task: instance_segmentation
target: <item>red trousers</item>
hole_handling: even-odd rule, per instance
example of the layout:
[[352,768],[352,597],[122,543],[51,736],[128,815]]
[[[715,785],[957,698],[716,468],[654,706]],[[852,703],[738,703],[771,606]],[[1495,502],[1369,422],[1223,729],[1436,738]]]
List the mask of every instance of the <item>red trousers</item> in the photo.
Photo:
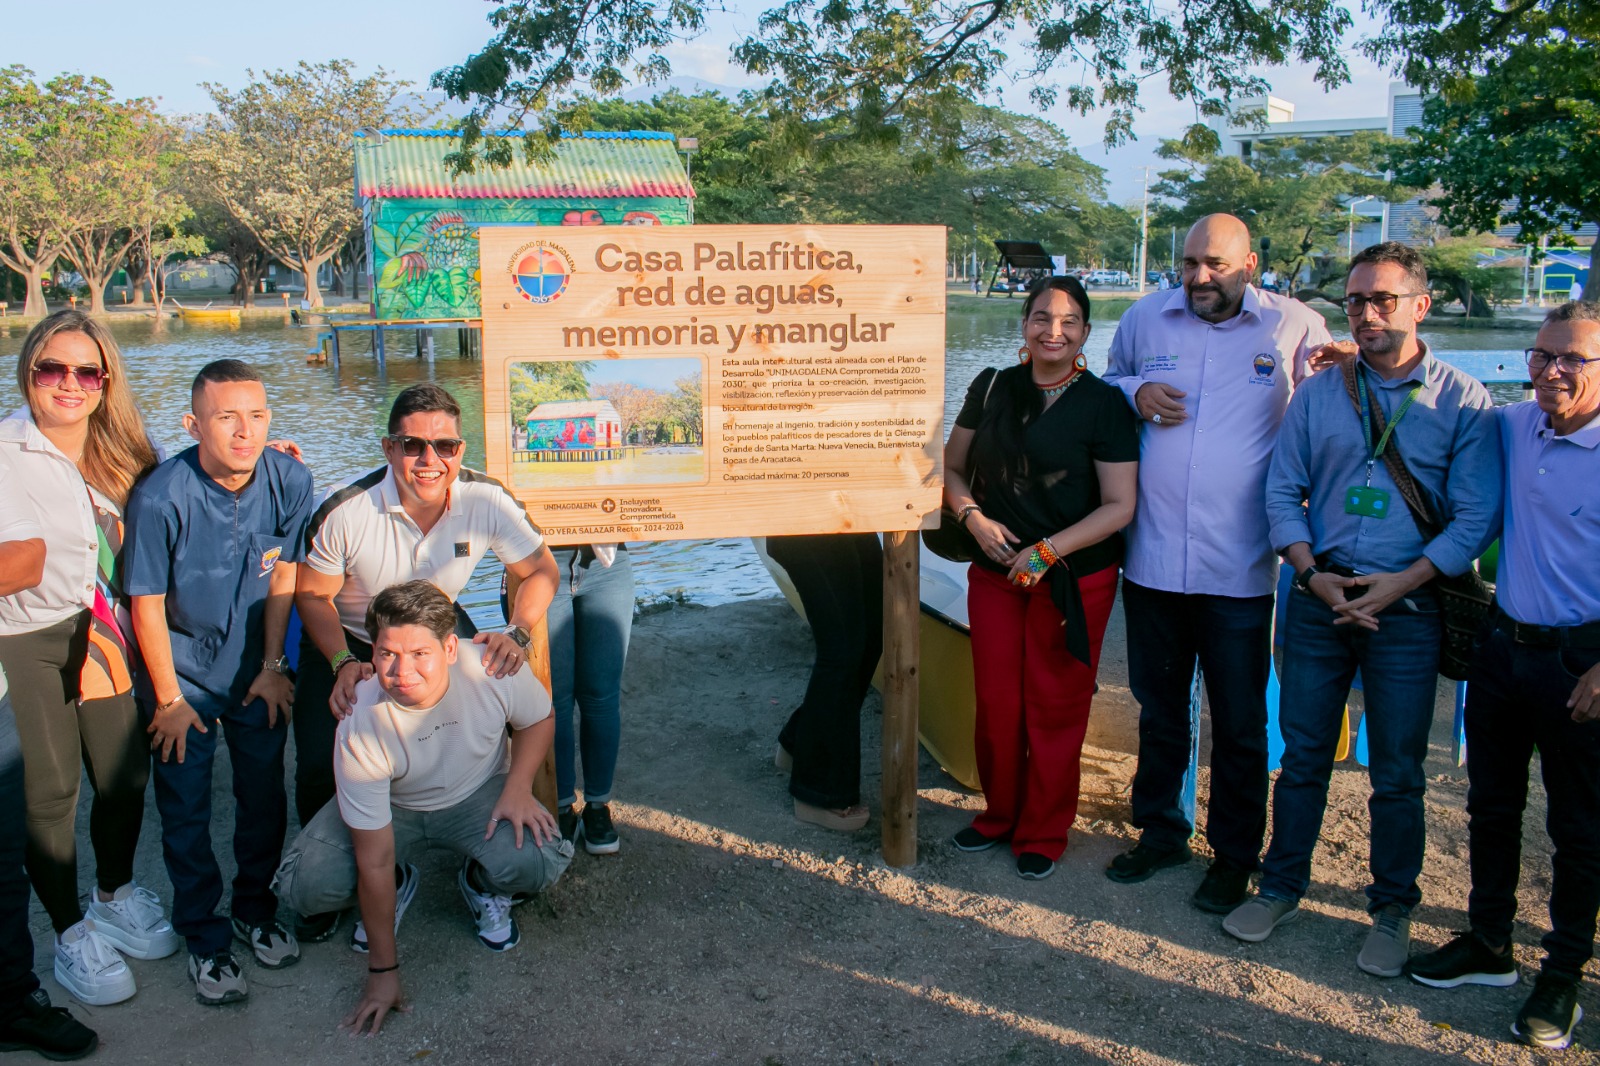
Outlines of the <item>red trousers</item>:
[[1093,666],[1084,664],[1067,653],[1062,631],[1063,620],[1051,597],[1047,581],[1023,590],[1000,575],[975,565],[970,568],[968,602],[976,694],[975,754],[988,808],[971,824],[987,837],[1010,837],[1013,853],[1034,852],[1056,861],[1065,850],[1078,805],[1081,750],[1084,742],[1104,634],[1115,597],[1118,573],[1114,566],[1078,579],[1088,627]]

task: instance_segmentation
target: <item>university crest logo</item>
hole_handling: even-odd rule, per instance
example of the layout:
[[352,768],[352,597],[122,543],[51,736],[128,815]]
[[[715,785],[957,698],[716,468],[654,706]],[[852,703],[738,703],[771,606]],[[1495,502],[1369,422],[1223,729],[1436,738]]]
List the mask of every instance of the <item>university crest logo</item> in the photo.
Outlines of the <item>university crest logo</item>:
[[522,246],[510,257],[509,270],[519,294],[529,302],[542,305],[557,300],[568,286],[574,266],[574,261],[565,249],[548,241],[538,240]]

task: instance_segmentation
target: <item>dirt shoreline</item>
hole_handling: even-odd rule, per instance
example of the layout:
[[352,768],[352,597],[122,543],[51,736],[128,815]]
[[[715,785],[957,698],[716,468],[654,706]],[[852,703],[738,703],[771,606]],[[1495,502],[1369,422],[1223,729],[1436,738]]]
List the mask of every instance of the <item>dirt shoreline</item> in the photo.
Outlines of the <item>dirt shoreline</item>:
[[[1043,883],[1019,880],[1004,849],[971,857],[946,842],[982,802],[921,756],[918,866],[899,872],[878,858],[879,698],[870,696],[864,722],[864,792],[875,813],[868,830],[844,836],[795,823],[770,753],[777,730],[803,690],[810,661],[809,632],[781,599],[714,607],[661,609],[637,620],[625,684],[623,749],[614,809],[624,845],[618,857],[580,856],[552,893],[519,909],[523,944],[500,957],[475,943],[446,853],[424,856],[422,888],[399,933],[404,977],[415,1008],[370,1041],[335,1031],[364,978],[362,959],[347,948],[348,920],[332,942],[306,947],[301,965],[273,973],[245,963],[253,994],[245,1005],[210,1009],[195,1004],[182,957],[133,964],[141,992],[122,1006],[71,1009],[102,1034],[97,1062],[165,1066],[188,1063],[731,1063],[794,1066],[801,1063],[1534,1063],[1553,1057],[1511,1043],[1507,1030],[1538,958],[1550,880],[1541,789],[1530,795],[1517,951],[1526,982],[1516,988],[1437,991],[1360,974],[1353,962],[1365,932],[1366,774],[1352,762],[1337,767],[1306,914],[1262,945],[1240,945],[1188,903],[1205,859],[1134,886],[1115,886],[1100,871],[1133,838],[1126,801],[1134,764],[1136,709],[1126,690],[1120,609],[1112,621],[1086,756],[1081,814],[1058,872]],[[1466,887],[1465,776],[1449,759],[1450,709],[1442,688],[1429,769],[1429,849],[1414,937],[1437,945],[1463,925]],[[148,803],[138,876],[170,902],[153,801]],[[49,926],[36,903],[32,915],[43,982],[58,1004],[70,1001],[50,977]],[[232,823],[227,761],[218,759],[216,837],[225,842]],[[79,820],[84,885],[91,867],[85,802]],[[1580,1043],[1559,1061],[1597,1061]],[[1578,1031],[1600,1045],[1600,1015]],[[1592,1016],[1600,1007],[1588,984],[1579,999]]]

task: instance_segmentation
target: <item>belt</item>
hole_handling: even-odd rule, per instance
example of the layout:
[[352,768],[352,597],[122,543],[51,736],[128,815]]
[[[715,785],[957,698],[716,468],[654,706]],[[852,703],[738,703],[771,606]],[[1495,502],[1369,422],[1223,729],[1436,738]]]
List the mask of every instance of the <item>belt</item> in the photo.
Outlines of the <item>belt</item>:
[[1496,627],[1509,635],[1515,644],[1541,647],[1587,649],[1600,649],[1600,622],[1565,627],[1536,625],[1517,622],[1496,605],[1494,609],[1494,623]]

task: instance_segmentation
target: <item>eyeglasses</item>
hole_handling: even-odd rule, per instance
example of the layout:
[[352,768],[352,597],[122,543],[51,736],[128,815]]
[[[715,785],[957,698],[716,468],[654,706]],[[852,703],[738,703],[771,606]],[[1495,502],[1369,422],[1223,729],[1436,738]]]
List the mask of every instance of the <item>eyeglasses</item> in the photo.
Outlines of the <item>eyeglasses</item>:
[[439,459],[448,460],[455,458],[464,446],[464,440],[460,438],[445,438],[433,439],[404,435],[390,435],[388,439],[399,445],[406,457],[421,457],[430,446]]
[[1395,311],[1400,300],[1424,295],[1421,293],[1376,293],[1369,295],[1356,294],[1347,296],[1338,302],[1348,316],[1353,317],[1360,315],[1369,303],[1379,315],[1387,315]]
[[35,384],[45,388],[52,388],[61,385],[68,374],[72,375],[82,390],[93,392],[103,390],[108,374],[103,367],[96,365],[71,366],[53,360],[38,362],[31,368]]
[[1525,360],[1530,370],[1536,373],[1543,372],[1553,361],[1559,372],[1571,375],[1582,373],[1587,365],[1598,360],[1587,358],[1575,352],[1553,353],[1537,348],[1525,349]]

